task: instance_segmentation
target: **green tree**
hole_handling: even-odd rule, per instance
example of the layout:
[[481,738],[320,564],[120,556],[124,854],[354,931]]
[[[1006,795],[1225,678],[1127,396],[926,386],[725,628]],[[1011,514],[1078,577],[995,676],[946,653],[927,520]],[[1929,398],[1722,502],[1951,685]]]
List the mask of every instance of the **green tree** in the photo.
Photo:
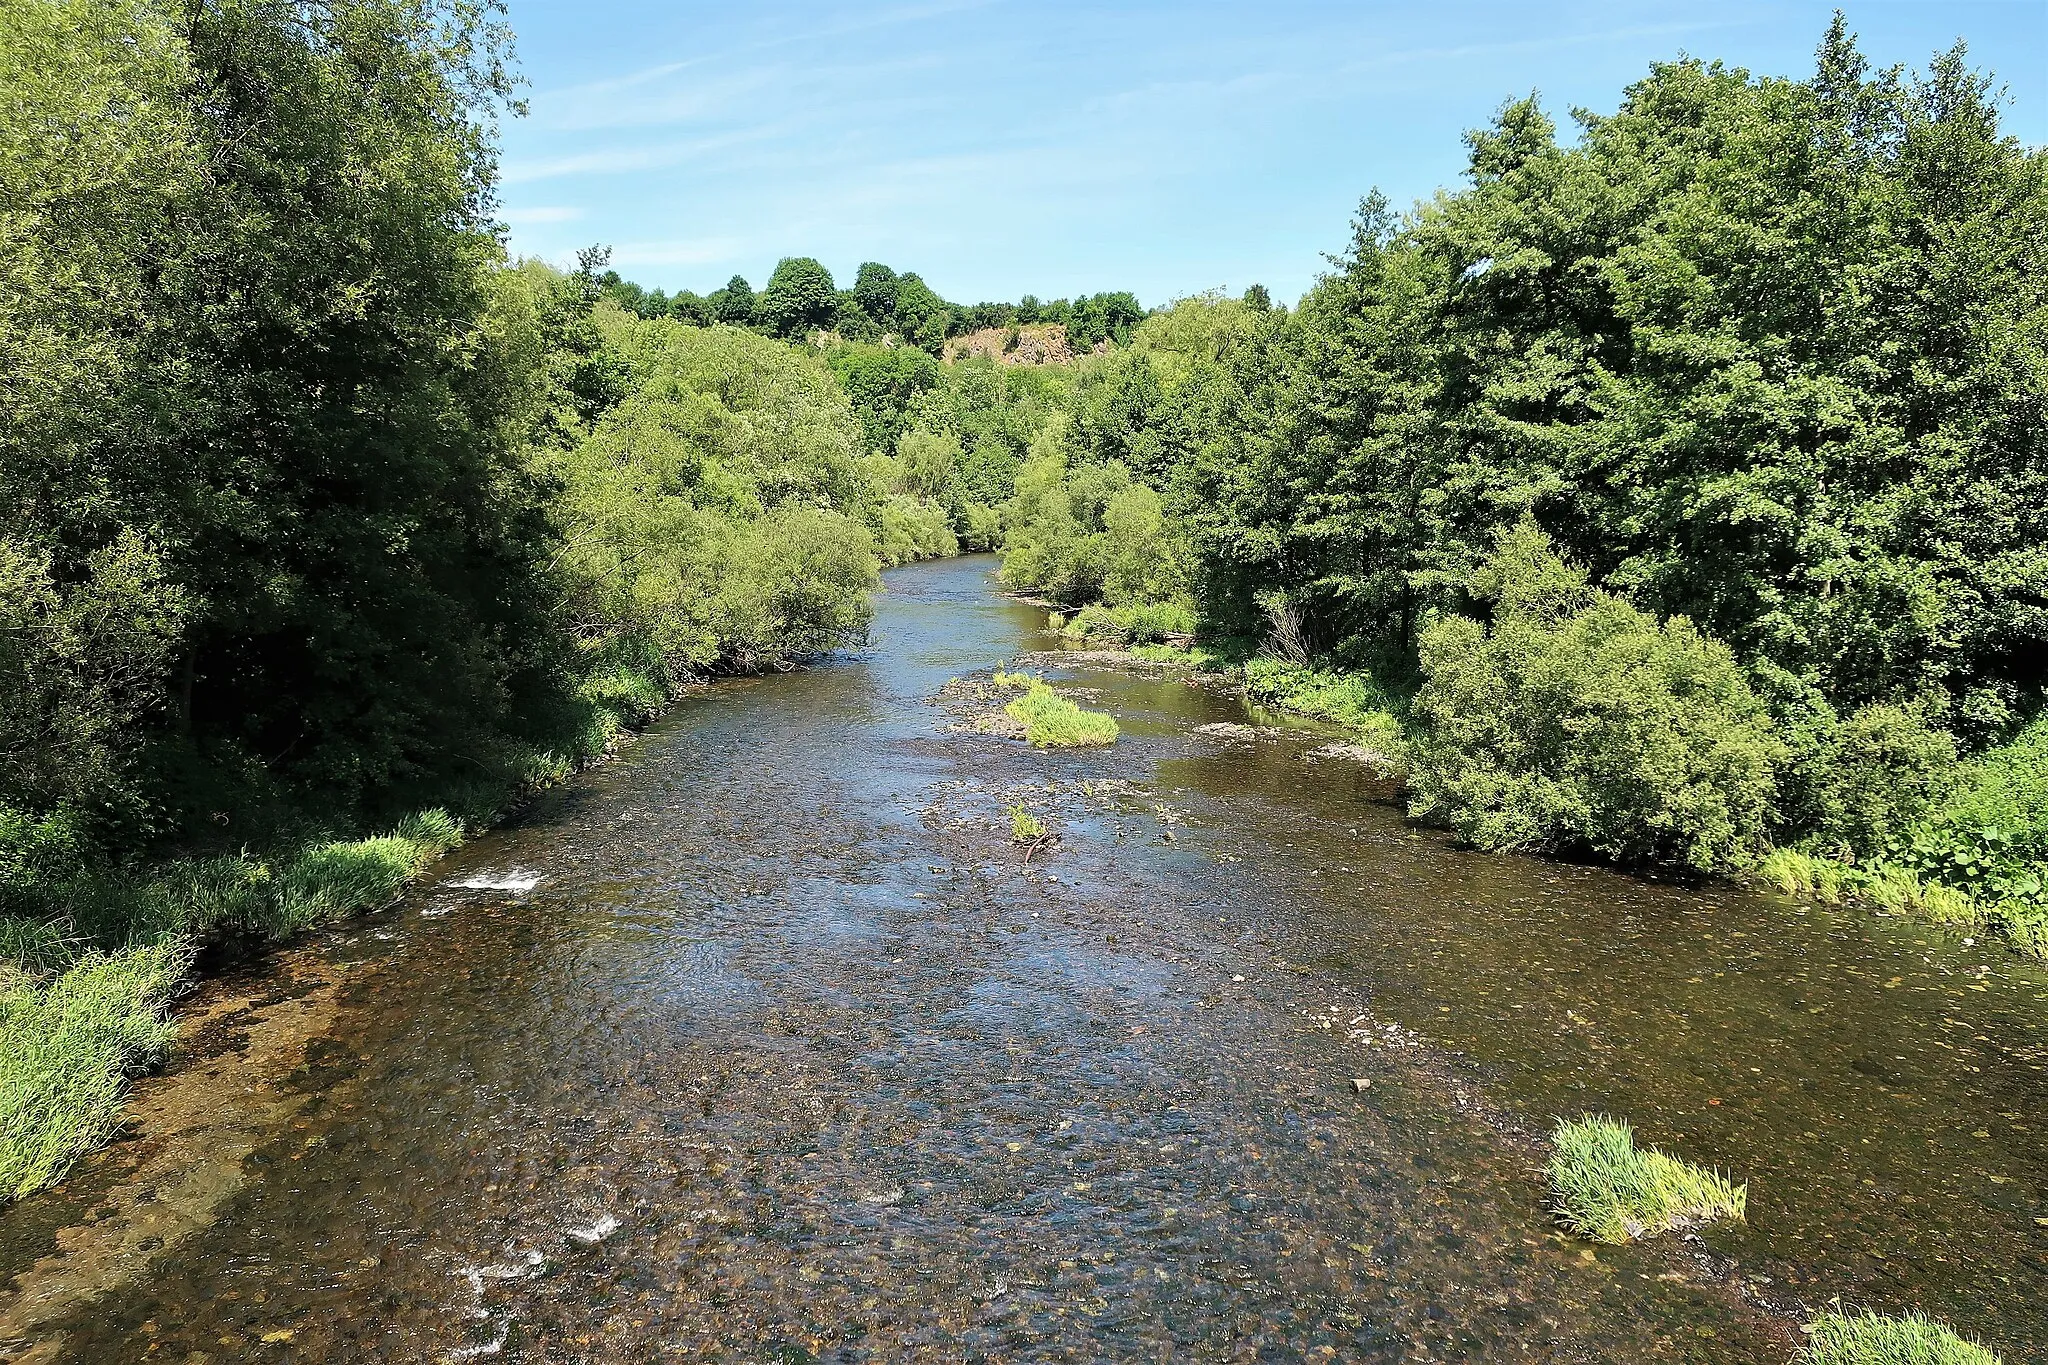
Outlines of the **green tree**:
[[734,275],[723,288],[712,293],[708,300],[711,311],[716,321],[733,326],[750,326],[756,321],[756,298],[752,288],[743,276]]
[[871,261],[860,264],[852,291],[855,300],[870,318],[886,330],[894,329],[897,316],[898,278],[895,271],[880,263]]
[[828,270],[814,258],[799,257],[782,259],[755,303],[755,320],[775,334],[790,338],[800,338],[831,323],[837,302],[836,287]]

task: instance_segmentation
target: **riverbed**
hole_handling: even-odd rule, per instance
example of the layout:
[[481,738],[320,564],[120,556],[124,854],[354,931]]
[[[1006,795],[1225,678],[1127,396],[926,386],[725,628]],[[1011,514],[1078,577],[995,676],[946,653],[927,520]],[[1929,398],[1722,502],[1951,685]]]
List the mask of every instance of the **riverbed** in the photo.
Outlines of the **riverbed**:
[[[1169,672],[1052,664],[1124,726],[1114,748],[1052,755],[955,726],[934,699],[949,680],[1056,647],[1039,611],[995,594],[986,556],[891,571],[870,648],[793,673],[713,685],[622,754],[451,857],[406,901],[206,988],[168,1073],[141,1083],[132,1135],[0,1222],[0,1361],[747,1361],[1789,1361],[1802,1314],[1830,1302],[1932,1311],[2023,1361],[2047,1335],[2048,974],[1985,943],[1852,911],[1569,864],[1474,854],[1409,823],[1371,768],[1320,753],[1333,737]],[[1540,1136],[1559,1115],[1622,1113],[1645,1139],[1749,1182],[1749,1220],[1640,1247],[1596,1248],[1560,1235],[1546,1214]],[[1058,835],[1028,858],[1008,835],[1019,803]]]

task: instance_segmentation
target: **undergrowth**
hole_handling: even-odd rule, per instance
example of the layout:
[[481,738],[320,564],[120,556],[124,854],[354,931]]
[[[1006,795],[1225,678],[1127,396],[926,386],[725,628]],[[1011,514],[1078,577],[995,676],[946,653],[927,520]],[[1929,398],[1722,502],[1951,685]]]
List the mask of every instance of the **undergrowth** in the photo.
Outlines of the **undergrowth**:
[[1561,1120],[1553,1133],[1554,1155],[1549,1168],[1557,1217],[1569,1230],[1600,1242],[1619,1243],[1722,1218],[1743,1219],[1747,1187],[1733,1185],[1717,1172],[1694,1166],[1654,1149],[1637,1148],[1629,1123],[1611,1117],[1588,1115],[1576,1120]]
[[1335,723],[1355,733],[1361,741],[1390,758],[1401,758],[1407,750],[1400,704],[1369,672],[1310,668],[1268,657],[1255,657],[1244,662],[1242,669],[1247,696],[1262,704]]

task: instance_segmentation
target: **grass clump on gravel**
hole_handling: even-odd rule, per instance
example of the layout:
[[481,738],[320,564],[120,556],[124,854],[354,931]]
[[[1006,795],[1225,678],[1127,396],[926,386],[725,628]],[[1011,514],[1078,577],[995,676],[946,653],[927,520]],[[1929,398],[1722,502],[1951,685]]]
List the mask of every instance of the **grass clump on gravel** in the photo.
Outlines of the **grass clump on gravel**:
[[1830,1311],[1806,1326],[1810,1337],[1801,1359],[1809,1365],[2003,1365],[1998,1355],[1957,1335],[1953,1330],[1918,1313],[1893,1318],[1870,1312],[1851,1314]]
[[1677,1228],[1724,1218],[1742,1219],[1747,1187],[1734,1185],[1719,1174],[1663,1154],[1654,1148],[1637,1148],[1629,1123],[1614,1118],[1590,1115],[1560,1122],[1552,1135],[1555,1153],[1549,1167],[1557,1217],[1571,1231],[1604,1243],[1623,1243]]
[[1070,747],[1109,744],[1118,739],[1119,731],[1115,718],[1103,713],[1086,711],[1041,682],[1033,681],[1025,692],[1007,705],[1006,714],[1025,724],[1027,741],[1037,747]]

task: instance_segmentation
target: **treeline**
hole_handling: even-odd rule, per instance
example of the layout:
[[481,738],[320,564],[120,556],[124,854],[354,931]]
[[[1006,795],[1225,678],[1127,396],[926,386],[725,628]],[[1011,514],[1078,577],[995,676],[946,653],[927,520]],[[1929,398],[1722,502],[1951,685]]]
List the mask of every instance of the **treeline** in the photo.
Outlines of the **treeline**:
[[523,790],[561,775],[707,672],[769,667],[863,638],[878,564],[954,549],[947,512],[870,458],[863,429],[824,358],[747,330],[633,316],[609,298],[597,255],[571,274],[507,259],[495,223],[493,118],[509,96],[504,33],[461,0],[337,0],[285,6],[230,0],[0,0],[0,555],[0,1199],[39,1187],[110,1128],[124,1070],[163,1042],[162,1011],[197,945],[280,935],[387,898],[425,862]]
[[946,302],[914,272],[900,274],[878,262],[862,263],[851,289],[838,290],[829,269],[811,257],[782,259],[758,294],[741,275],[707,296],[685,290],[671,297],[660,290],[647,290],[609,270],[602,276],[607,293],[622,307],[644,318],[671,317],[700,326],[719,324],[752,328],[792,340],[827,332],[834,340],[912,345],[939,357],[948,339],[987,329],[1042,324],[1061,324],[1077,352],[1125,342],[1146,313],[1131,292],[1108,292],[1044,302],[1029,294],[1017,303],[991,302],[963,305]]
[[1217,296],[1187,300],[1141,324],[1127,349],[1087,365],[1030,435],[1003,518],[1008,581],[1085,609],[1069,628],[1140,639],[1195,624],[1218,647],[1261,651],[1253,682],[1363,722],[1407,765],[1413,809],[1492,849],[1543,849],[1735,871],[2000,923],[2019,940],[2048,950],[2048,723],[2039,719],[2048,663],[2048,156],[2000,133],[1997,94],[1957,48],[1916,73],[1871,70],[1838,19],[1809,80],[1772,80],[1696,59],[1661,64],[1567,143],[1534,100],[1516,100],[1470,137],[1466,184],[1402,215],[1368,198],[1334,267],[1292,311]]

